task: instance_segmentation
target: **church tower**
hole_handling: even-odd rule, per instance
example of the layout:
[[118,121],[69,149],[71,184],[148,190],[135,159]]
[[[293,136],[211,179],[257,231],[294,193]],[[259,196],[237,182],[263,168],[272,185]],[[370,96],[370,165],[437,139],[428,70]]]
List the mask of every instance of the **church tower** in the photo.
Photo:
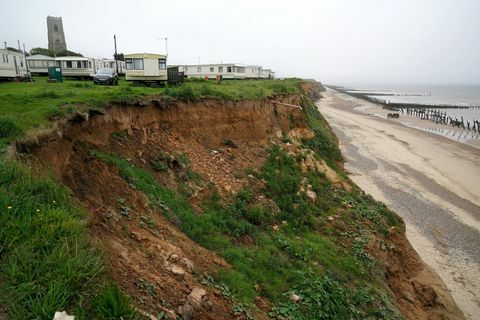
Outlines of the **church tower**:
[[59,52],[67,50],[64,32],[63,28],[62,17],[55,17],[47,16],[48,40],[48,49],[55,52]]

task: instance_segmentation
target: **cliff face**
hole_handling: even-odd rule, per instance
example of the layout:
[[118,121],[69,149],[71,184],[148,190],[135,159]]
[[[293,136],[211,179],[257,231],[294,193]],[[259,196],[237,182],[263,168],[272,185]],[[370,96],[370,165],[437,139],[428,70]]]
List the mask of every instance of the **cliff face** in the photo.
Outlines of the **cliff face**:
[[[255,318],[281,317],[284,312],[287,318],[307,318],[323,307],[313,304],[296,284],[292,268],[314,269],[314,275],[328,274],[334,278],[337,266],[329,263],[318,248],[301,238],[303,233],[333,242],[332,251],[348,260],[353,251],[354,267],[337,267],[357,270],[359,275],[344,275],[339,270],[338,281],[351,280],[352,285],[365,282],[379,284],[396,307],[409,319],[430,318],[461,319],[462,315],[437,276],[427,269],[406,240],[401,219],[380,206],[374,221],[361,210],[371,202],[343,174],[340,161],[333,169],[322,159],[325,148],[317,134],[328,129],[327,124],[317,116],[309,99],[319,99],[322,86],[306,83],[304,95],[290,95],[268,100],[232,102],[208,100],[192,103],[149,98],[136,106],[112,105],[103,113],[91,112],[79,113],[60,124],[49,134],[17,145],[18,152],[30,155],[34,164],[51,169],[72,194],[90,213],[89,229],[92,237],[106,253],[110,275],[124,292],[132,296],[138,309],[155,314],[160,311],[173,320],[176,314],[193,314],[195,319],[236,319],[249,317],[242,303],[252,296],[250,311]],[[249,274],[232,251],[236,246],[250,253],[244,264],[263,263],[253,253],[267,250],[285,264],[285,282],[275,287],[270,283],[277,280]],[[292,175],[299,179],[285,184],[285,188],[293,184],[296,191],[278,190],[273,194],[276,175],[282,176],[286,161],[291,169],[284,179]],[[231,281],[231,273],[253,284],[245,289],[213,284],[211,277],[218,274],[241,287],[242,281]],[[372,315],[366,308],[377,308],[389,316],[388,303],[377,301],[366,307],[356,306],[362,315]],[[285,215],[284,210],[299,213],[303,207],[306,213],[313,212],[304,224],[299,224],[300,217]],[[284,298],[279,290],[290,292],[295,287],[299,300]],[[343,306],[335,306],[339,309],[321,318],[334,318],[344,312]],[[262,214],[250,218],[251,208],[260,208]],[[233,213],[217,221],[214,212]],[[238,201],[242,201],[239,218],[234,215]],[[366,260],[356,251],[361,241]],[[282,198],[292,197],[294,203],[284,203]],[[242,200],[246,189],[251,200]],[[231,297],[247,292],[238,301]],[[215,210],[207,204],[216,199]],[[374,272],[367,270],[375,260]]]

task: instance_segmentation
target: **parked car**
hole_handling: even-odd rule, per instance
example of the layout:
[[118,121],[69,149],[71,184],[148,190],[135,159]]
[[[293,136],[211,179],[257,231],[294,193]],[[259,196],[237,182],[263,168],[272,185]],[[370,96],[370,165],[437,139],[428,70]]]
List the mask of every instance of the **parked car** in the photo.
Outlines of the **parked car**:
[[108,68],[102,68],[97,71],[93,78],[94,84],[104,84],[117,85],[118,83],[118,76],[116,72],[112,69]]

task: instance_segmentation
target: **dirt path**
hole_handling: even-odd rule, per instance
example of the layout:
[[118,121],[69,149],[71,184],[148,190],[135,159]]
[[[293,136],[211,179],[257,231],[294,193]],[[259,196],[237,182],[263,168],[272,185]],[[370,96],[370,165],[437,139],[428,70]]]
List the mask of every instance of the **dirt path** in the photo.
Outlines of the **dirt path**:
[[355,111],[354,108],[369,103],[327,90],[318,106],[339,138],[341,149],[346,161],[346,168],[352,180],[368,193],[382,201],[404,218],[407,225],[407,237],[425,262],[429,265],[440,275],[460,308],[468,319],[480,319],[480,187],[480,149],[465,145],[434,134],[407,127],[397,122],[383,119]]

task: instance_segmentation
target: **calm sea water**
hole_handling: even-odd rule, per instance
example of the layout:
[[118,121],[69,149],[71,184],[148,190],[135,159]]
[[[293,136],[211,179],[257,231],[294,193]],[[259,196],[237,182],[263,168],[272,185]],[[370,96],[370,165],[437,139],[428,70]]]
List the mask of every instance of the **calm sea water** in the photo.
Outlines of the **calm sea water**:
[[[400,94],[400,96],[371,96],[379,100],[402,103],[416,103],[440,105],[442,104],[469,105],[473,105],[480,106],[480,85],[438,85],[434,86],[418,85],[370,85],[359,87],[350,87],[365,93],[387,93]],[[459,119],[463,116],[465,121],[480,120],[480,108],[472,108],[468,109],[442,109],[448,116]]]
[[[440,105],[447,104],[475,106],[480,106],[480,85],[476,85],[462,86],[458,85],[446,86],[419,86],[383,85],[370,85],[368,86],[354,86],[348,87],[365,94],[372,93],[385,93],[401,94],[396,96],[370,96],[379,100],[402,103],[414,103]],[[460,142],[465,142],[480,139],[480,134],[475,131],[471,131],[460,128],[455,128],[451,127],[447,128],[441,126],[435,127],[414,125],[416,124],[401,121],[406,125],[441,135]],[[457,109],[453,108],[443,108],[440,110],[452,118],[461,120],[462,116],[465,121],[466,126],[468,120],[472,126],[473,120],[480,120],[480,108]]]
[[476,105],[480,105],[480,85],[474,85],[464,86],[459,85],[449,86],[444,85],[442,86],[406,86],[384,85],[380,85],[368,88],[368,91],[375,92],[403,94],[410,94],[421,95],[419,96],[377,96],[377,98],[391,101],[392,102],[418,103],[439,104],[455,104]]

